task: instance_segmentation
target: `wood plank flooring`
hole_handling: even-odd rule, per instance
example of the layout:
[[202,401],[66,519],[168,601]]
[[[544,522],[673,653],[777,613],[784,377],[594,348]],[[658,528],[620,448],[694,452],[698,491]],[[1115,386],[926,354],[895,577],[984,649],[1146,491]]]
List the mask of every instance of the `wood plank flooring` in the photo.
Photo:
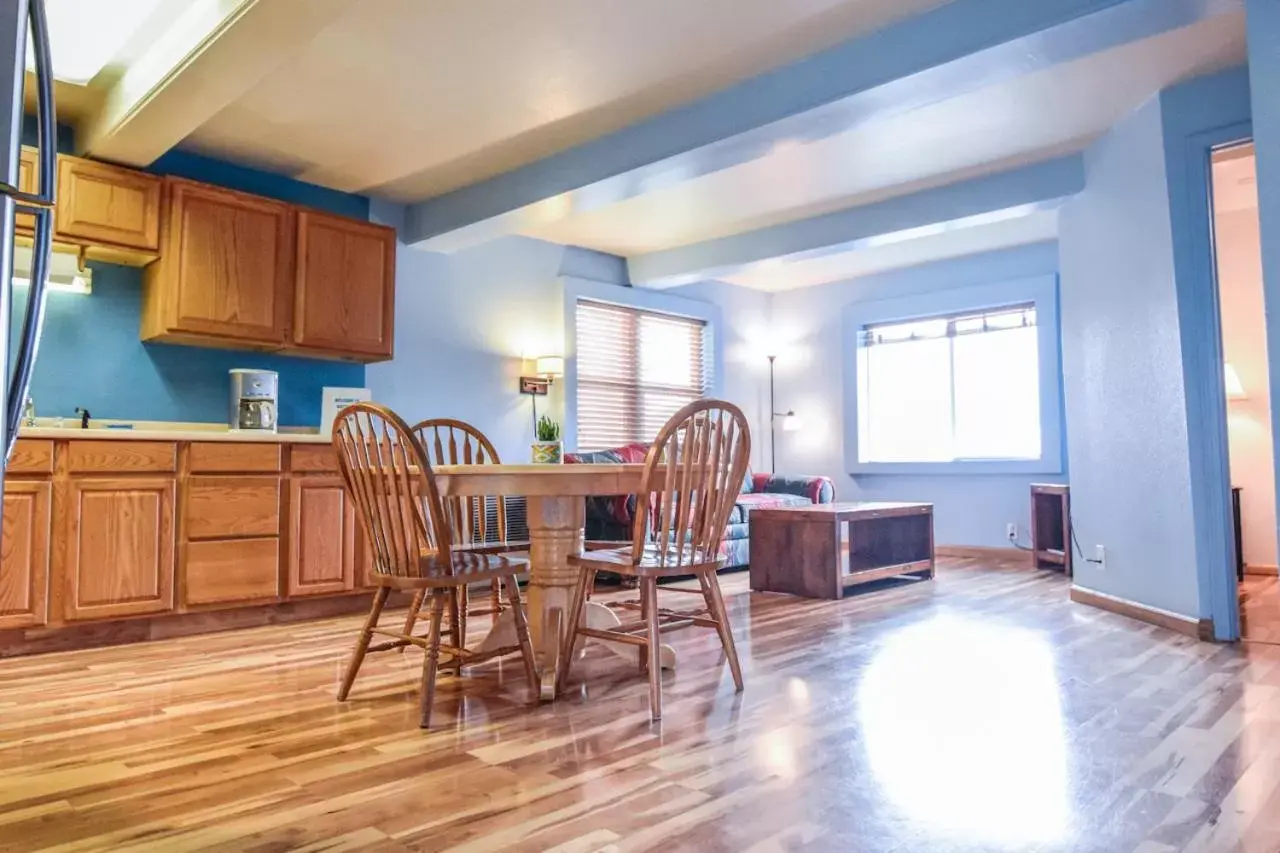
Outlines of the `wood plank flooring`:
[[573,695],[551,705],[529,708],[518,662],[490,665],[461,680],[445,675],[437,693],[436,730],[416,728],[419,653],[371,655],[347,704],[332,698],[360,620],[350,617],[124,647],[0,661],[0,851],[118,851],[611,851],[1092,851],[1149,853],[1280,850],[1280,647],[1209,645],[1071,602],[1062,576],[953,558],[941,561],[936,582],[872,587],[840,602],[748,593],[745,573],[724,580],[748,687],[736,697],[712,631],[671,634],[681,662],[665,682],[663,722],[649,723],[646,684],[633,665],[595,649],[575,672]]
[[1241,632],[1244,639],[1256,642],[1262,642],[1280,645],[1280,579],[1275,576],[1246,575],[1240,585],[1241,601]]

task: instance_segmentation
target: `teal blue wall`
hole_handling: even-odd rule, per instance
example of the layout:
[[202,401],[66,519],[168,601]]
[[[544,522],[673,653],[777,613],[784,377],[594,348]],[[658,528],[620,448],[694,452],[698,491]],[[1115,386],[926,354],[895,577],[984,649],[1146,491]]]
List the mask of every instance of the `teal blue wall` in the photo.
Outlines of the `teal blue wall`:
[[[227,417],[228,369],[235,367],[272,369],[280,373],[280,424],[292,426],[318,426],[323,386],[364,387],[365,367],[357,364],[185,346],[141,343],[139,339],[142,269],[94,263],[91,296],[57,293],[50,295],[42,342],[30,390],[40,416],[72,416],[76,406],[88,408],[96,418],[222,422]],[[368,219],[369,199],[176,150],[158,159],[151,171],[179,175],[361,219]],[[16,293],[9,338],[14,341],[25,307],[26,289]]]

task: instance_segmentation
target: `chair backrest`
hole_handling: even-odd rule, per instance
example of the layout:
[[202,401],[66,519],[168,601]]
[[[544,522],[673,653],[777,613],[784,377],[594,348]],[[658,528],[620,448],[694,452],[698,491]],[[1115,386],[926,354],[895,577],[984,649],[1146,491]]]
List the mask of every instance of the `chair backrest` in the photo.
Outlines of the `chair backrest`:
[[[412,432],[434,465],[479,464],[500,464],[498,453],[489,440],[479,429],[465,422],[452,419],[427,419],[414,426]],[[443,502],[450,523],[454,545],[491,541],[490,533],[496,533],[496,541],[505,541],[508,535],[506,499],[502,497],[473,496],[469,497],[444,497]],[[495,508],[496,530],[491,529],[487,509],[491,505]]]
[[648,454],[638,496],[632,558],[638,563],[646,554],[657,555],[663,566],[675,567],[717,560],[728,519],[738,495],[750,460],[750,431],[745,417],[738,407],[720,400],[704,400],[687,405],[673,415],[661,429]]
[[346,488],[354,502],[372,550],[374,572],[404,577],[420,575],[421,556],[434,552],[451,554],[452,534],[443,509],[428,458],[406,423],[391,410],[373,403],[357,403],[343,409],[335,420],[333,442]]

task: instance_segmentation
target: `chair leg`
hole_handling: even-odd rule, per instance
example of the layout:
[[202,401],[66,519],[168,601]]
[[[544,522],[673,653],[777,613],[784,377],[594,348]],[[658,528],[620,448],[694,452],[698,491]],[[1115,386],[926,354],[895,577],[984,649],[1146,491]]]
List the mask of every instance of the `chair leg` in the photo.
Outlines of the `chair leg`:
[[[407,613],[403,632],[407,636],[411,636],[414,628],[419,617],[421,608],[424,601],[425,590],[420,590],[415,593]],[[403,646],[399,650],[402,654],[407,646]]]
[[359,636],[345,675],[337,695],[337,701],[345,701],[353,684],[370,644],[372,636],[372,631],[377,625],[382,610],[390,591],[388,587],[379,587],[375,592],[370,612]]
[[737,692],[741,692],[744,688],[741,670],[725,604],[718,581],[717,575],[712,571],[704,574],[701,578],[707,603],[717,623],[717,628],[730,668]]
[[[449,590],[450,626],[450,644],[457,649],[463,648],[465,644],[465,614],[467,603],[464,585]],[[459,678],[462,674],[462,661],[460,656],[454,669]]]
[[[501,613],[503,609],[503,579],[496,578],[491,581],[490,596],[490,608],[492,612],[492,621],[496,625]],[[505,580],[508,585],[515,582],[513,578],[509,578]]]
[[650,695],[651,720],[661,720],[661,678],[659,616],[657,601],[657,580],[653,576],[640,579],[641,596],[646,610],[648,663]]
[[433,704],[441,641],[441,630],[446,600],[453,597],[441,590],[431,590],[431,611],[429,636],[424,658],[421,692],[420,717],[420,728],[429,728]]
[[573,660],[573,654],[578,638],[578,630],[581,624],[588,595],[596,574],[595,570],[581,569],[568,614],[568,624],[564,626],[565,634],[562,643],[562,649],[560,657],[561,669],[557,676],[557,694],[564,691]]
[[[637,649],[637,658],[638,668],[641,673],[646,673],[648,666],[648,651],[646,646],[639,646]],[[647,623],[649,602],[645,594],[642,591],[639,597],[640,611],[640,619]]]
[[526,616],[522,603],[518,584],[514,576],[506,579],[507,594],[513,613],[515,628],[528,683],[531,702],[536,702],[539,695],[540,687],[535,657]]

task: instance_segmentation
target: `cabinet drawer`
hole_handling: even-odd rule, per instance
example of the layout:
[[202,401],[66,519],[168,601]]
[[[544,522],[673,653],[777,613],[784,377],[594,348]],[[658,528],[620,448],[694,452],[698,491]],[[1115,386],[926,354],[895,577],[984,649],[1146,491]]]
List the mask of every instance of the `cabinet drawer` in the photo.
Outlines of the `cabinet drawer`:
[[256,444],[223,442],[195,442],[190,445],[190,470],[194,473],[247,472],[279,472],[281,468],[281,446],[275,443]]
[[339,470],[337,457],[334,448],[330,445],[309,445],[297,444],[291,448],[291,470],[297,472],[335,472]]
[[54,444],[52,440],[40,439],[19,439],[16,443],[12,457],[7,467],[7,472],[11,474],[47,474],[53,472],[53,464]]
[[273,537],[262,539],[193,542],[186,545],[184,603],[188,605],[201,605],[225,603],[254,603],[277,598],[279,591],[279,540]]
[[252,477],[193,477],[189,480],[185,509],[185,535],[188,540],[203,539],[278,535],[280,528],[280,481],[278,477],[256,476]]
[[68,442],[69,472],[74,473],[93,473],[100,472],[123,473],[148,472],[172,472],[176,470],[176,445],[171,442],[139,442],[120,440],[89,440],[73,439]]

